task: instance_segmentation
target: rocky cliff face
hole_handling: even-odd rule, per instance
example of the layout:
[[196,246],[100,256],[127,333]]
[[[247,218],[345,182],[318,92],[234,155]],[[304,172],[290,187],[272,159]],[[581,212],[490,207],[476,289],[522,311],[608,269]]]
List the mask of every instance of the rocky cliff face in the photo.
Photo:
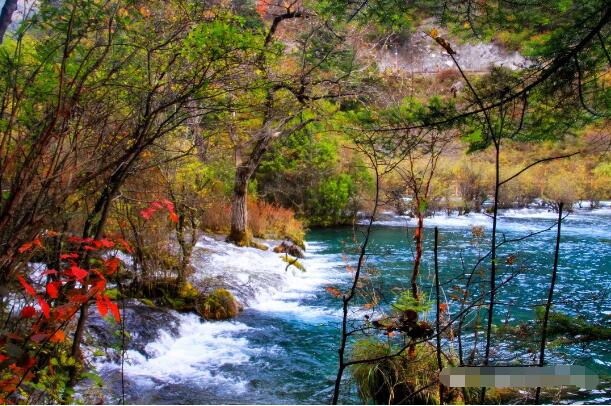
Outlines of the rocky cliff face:
[[[366,53],[368,57],[375,61],[380,70],[402,71],[406,73],[421,74],[435,73],[447,69],[455,69],[454,64],[447,52],[425,33],[429,29],[423,28],[412,34],[408,40],[398,44],[386,44],[382,46],[370,48]],[[518,52],[511,52],[494,43],[461,44],[450,41],[456,53],[456,58],[465,71],[476,72],[486,72],[492,65],[508,67],[513,70],[527,66],[530,62]]]

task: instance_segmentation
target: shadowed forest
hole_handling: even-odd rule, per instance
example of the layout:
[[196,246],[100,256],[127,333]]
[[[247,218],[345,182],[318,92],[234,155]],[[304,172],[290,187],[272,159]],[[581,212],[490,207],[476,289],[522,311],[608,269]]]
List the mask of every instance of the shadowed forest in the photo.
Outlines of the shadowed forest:
[[[4,0],[0,15],[0,402],[7,404],[355,404],[602,404],[611,403],[611,5],[606,0],[442,0]],[[556,365],[577,365],[598,379],[595,386],[445,386],[441,378],[444,367],[530,367],[533,371]]]

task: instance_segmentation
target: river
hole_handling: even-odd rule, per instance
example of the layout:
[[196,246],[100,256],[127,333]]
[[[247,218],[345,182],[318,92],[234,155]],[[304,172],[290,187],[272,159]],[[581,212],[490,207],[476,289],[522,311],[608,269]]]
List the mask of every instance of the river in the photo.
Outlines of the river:
[[[351,250],[352,228],[313,229],[307,234],[306,272],[290,269],[274,253],[248,249],[239,249],[206,237],[199,243],[200,257],[194,263],[202,274],[230,275],[250,290],[236,293],[247,307],[234,321],[207,322],[192,314],[166,313],[173,321],[173,329],[160,323],[154,326],[158,333],[141,348],[128,350],[125,368],[126,403],[224,403],[329,403],[336,370],[341,301],[326,291],[326,287],[346,288],[352,277],[345,265],[354,265],[355,257]],[[564,220],[556,298],[556,309],[609,325],[611,312],[611,207],[593,210],[577,210]],[[533,306],[545,299],[550,276],[555,228],[528,239],[500,248],[500,258],[515,257],[513,264],[523,271],[500,292],[503,302],[498,307],[498,322],[528,320],[534,317]],[[442,282],[473,266],[479,251],[472,243],[472,227],[480,224],[484,229],[484,238],[490,238],[491,219],[482,213],[464,216],[436,216],[426,220],[425,249],[421,282],[424,291],[430,290],[432,266],[432,226],[440,229],[440,269]],[[397,217],[375,225],[368,263],[380,272],[371,277],[388,297],[393,293],[391,288],[408,286],[413,245],[406,233],[406,227],[413,227],[413,220]],[[611,347],[607,341],[559,347],[549,350],[552,361],[585,365],[603,376],[611,376]],[[503,210],[499,224],[500,237],[509,240],[552,226],[557,214],[539,209]],[[120,391],[119,366],[101,357],[94,362],[112,394],[108,402],[116,401]],[[611,403],[611,385],[607,383],[595,391],[573,390],[570,398],[591,403]],[[343,402],[359,402],[352,384],[344,385]],[[500,348],[494,355],[501,360],[506,353]],[[355,309],[354,318],[362,318],[362,310]],[[458,309],[450,303],[450,312]]]

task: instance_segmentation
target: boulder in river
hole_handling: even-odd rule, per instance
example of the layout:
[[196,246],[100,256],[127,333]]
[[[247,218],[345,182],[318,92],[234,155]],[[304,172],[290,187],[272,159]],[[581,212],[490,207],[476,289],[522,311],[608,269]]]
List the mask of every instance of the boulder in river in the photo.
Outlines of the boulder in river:
[[287,241],[283,241],[283,242],[274,248],[274,252],[279,253],[286,253],[296,258],[304,258],[304,255],[301,249],[296,245],[292,243]]
[[197,307],[199,314],[207,320],[223,320],[232,318],[238,315],[241,309],[240,305],[234,297],[228,290],[221,288],[215,290],[205,297],[205,298]]

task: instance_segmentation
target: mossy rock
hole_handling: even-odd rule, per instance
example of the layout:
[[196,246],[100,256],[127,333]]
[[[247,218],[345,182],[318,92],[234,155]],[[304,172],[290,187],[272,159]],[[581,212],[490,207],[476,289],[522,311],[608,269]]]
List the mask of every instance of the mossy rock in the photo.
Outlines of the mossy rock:
[[186,282],[184,283],[183,283],[179,291],[179,295],[181,298],[188,299],[194,299],[198,298],[201,294],[191,283],[187,282]]
[[273,250],[274,252],[279,253],[285,253],[297,258],[304,258],[304,255],[301,249],[295,244],[289,242],[283,241],[282,243],[276,246]]
[[251,231],[246,231],[244,232],[240,232],[230,233],[228,237],[226,238],[226,242],[232,243],[237,246],[242,247],[246,247],[251,246],[253,237]]
[[155,303],[151,300],[146,298],[139,298],[138,300],[142,303],[146,305],[147,306],[152,307],[156,307]]
[[261,243],[259,243],[255,241],[251,241],[249,245],[251,247],[256,248],[260,250],[266,251],[270,248],[266,245]]
[[215,290],[207,296],[203,300],[197,307],[198,313],[207,320],[225,320],[237,316],[240,310],[240,305],[231,293],[225,289],[220,288]]

